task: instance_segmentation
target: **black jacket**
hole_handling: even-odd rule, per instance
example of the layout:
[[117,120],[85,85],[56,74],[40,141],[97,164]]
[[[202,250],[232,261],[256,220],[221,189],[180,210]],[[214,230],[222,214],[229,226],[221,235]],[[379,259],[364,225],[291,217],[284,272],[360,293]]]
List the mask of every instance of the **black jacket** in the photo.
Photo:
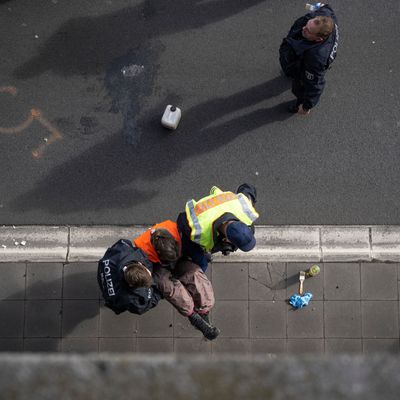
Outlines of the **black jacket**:
[[133,289],[127,284],[124,278],[123,267],[133,261],[138,261],[144,264],[151,272],[152,268],[152,264],[141,250],[133,246],[131,241],[126,239],[121,239],[108,249],[103,257],[98,264],[98,271],[97,278],[106,306],[111,309],[117,314],[127,311],[136,314],[142,314],[156,306],[158,302],[162,297],[155,287],[147,288],[139,288]]
[[[329,5],[325,5],[315,12],[309,13],[295,21],[287,36],[283,41],[280,47],[280,63],[285,74],[300,82],[303,89],[303,108],[310,109],[317,104],[325,86],[324,74],[336,57],[339,35],[336,17],[333,10]],[[322,42],[314,42],[306,40],[302,35],[302,28],[306,25],[308,21],[317,16],[329,16],[335,21],[335,27],[332,33],[327,39]]]

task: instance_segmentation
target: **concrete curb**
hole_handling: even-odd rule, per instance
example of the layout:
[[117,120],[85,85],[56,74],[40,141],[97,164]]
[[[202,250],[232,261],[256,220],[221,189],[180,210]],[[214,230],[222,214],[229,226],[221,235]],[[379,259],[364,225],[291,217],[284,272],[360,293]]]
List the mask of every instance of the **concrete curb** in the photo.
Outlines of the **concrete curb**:
[[[227,257],[215,255],[214,262],[353,262],[357,261],[372,262],[376,261],[385,262],[400,262],[400,226],[297,226],[256,226],[257,247],[249,253],[237,252]],[[107,247],[120,238],[132,239],[144,231],[148,226],[0,226],[0,262],[90,262],[97,261],[104,253]]]

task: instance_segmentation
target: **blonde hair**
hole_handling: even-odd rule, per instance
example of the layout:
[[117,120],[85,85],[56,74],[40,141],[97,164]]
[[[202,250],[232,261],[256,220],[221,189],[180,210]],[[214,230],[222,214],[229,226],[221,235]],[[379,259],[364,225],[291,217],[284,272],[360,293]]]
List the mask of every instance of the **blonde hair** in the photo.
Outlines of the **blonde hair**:
[[323,16],[318,16],[314,18],[315,24],[318,28],[318,30],[316,33],[317,36],[322,38],[324,39],[328,38],[331,33],[333,32],[334,26],[334,22],[332,18],[331,17]]

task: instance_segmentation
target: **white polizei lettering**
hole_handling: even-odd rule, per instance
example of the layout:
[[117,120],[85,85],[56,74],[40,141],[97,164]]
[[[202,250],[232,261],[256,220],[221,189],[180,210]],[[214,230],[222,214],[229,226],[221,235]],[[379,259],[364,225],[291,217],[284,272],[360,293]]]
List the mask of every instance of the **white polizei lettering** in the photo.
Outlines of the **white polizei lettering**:
[[330,54],[330,59],[331,57],[332,61],[334,60],[337,52],[339,36],[339,32],[337,24],[335,24],[335,41],[334,45]]
[[108,292],[109,296],[114,296],[115,294],[114,288],[112,287],[113,288],[108,288]]
[[104,260],[103,262],[105,266],[104,269],[104,279],[106,283],[107,287],[107,291],[109,296],[113,296],[115,295],[115,291],[114,289],[112,280],[111,275],[111,270],[109,266],[109,260]]

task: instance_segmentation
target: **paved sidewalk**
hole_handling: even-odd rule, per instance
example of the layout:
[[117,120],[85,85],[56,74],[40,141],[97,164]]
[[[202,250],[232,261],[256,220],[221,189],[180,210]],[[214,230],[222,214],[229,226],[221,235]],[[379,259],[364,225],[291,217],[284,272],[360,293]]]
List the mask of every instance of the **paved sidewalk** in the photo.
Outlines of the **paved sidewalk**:
[[253,263],[244,262],[214,263],[209,269],[208,274],[213,283],[217,301],[211,317],[223,333],[213,342],[206,341],[165,300],[142,317],[126,313],[116,316],[102,305],[96,281],[97,264],[93,262],[64,264],[53,263],[0,263],[0,351],[122,352],[198,352],[209,354],[224,352],[247,353],[293,353],[310,352],[319,353],[387,351],[393,353],[399,352],[399,263],[320,263],[321,275],[306,280],[304,287],[315,295],[307,308],[294,311],[287,303],[287,299],[296,292],[298,271],[310,267],[312,263],[261,262]]

